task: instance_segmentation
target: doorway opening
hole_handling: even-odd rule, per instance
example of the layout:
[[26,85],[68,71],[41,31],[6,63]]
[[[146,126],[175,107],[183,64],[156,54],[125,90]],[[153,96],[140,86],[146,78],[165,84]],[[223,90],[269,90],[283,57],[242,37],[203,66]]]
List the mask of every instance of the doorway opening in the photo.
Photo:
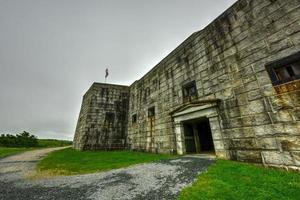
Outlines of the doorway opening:
[[215,153],[213,141],[212,134],[208,118],[202,118],[204,119],[200,119],[189,121],[183,122],[186,152],[187,154],[202,153]]

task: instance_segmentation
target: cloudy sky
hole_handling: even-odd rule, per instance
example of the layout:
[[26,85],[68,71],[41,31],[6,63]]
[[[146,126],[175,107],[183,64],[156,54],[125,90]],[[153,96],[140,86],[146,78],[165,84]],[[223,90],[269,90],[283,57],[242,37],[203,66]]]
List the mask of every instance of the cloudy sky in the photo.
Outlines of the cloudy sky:
[[26,130],[42,138],[72,139],[74,132],[81,104],[82,96],[93,82],[104,82],[105,67],[109,67],[108,83],[129,85],[142,76],[192,33],[203,28],[237,0],[95,0],[0,0],[0,133],[16,133]]

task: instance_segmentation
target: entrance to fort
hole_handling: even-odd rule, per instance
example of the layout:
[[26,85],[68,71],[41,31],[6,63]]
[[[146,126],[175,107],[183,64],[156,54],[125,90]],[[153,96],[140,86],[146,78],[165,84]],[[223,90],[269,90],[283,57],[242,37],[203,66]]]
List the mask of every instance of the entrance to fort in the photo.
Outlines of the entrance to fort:
[[184,134],[185,145],[186,151],[187,154],[194,153],[215,153],[213,141],[212,134],[208,118],[203,118],[201,119],[191,121],[183,122]]
[[220,118],[218,113],[217,104],[218,100],[205,100],[189,103],[191,104],[186,104],[174,110],[170,113],[173,119],[175,142],[174,146],[176,149],[177,154],[181,155],[189,153],[193,153],[214,152],[218,158],[228,158],[229,156],[228,151],[225,146],[220,123]]

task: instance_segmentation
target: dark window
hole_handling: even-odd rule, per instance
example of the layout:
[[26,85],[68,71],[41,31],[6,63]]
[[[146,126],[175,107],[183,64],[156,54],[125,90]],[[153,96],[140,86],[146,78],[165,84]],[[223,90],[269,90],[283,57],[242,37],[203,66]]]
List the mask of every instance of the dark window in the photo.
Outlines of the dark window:
[[175,59],[177,59],[177,63],[181,63],[182,61],[181,57],[179,56]]
[[170,72],[166,71],[165,72],[166,79],[169,79],[169,73]]
[[115,114],[111,112],[106,112],[105,118],[105,122],[106,121],[110,123],[113,123],[115,118]]
[[173,77],[173,71],[171,67],[170,69],[169,69],[165,71],[165,75],[167,80]]
[[189,66],[189,61],[188,57],[185,57],[184,60],[185,65]]
[[148,117],[154,117],[155,115],[155,107],[152,107],[148,109]]
[[184,100],[192,100],[192,98],[197,98],[197,90],[195,81],[193,81],[191,82],[186,84],[182,87],[183,95]]
[[152,82],[154,90],[158,89],[157,88],[157,81],[158,83],[157,79],[154,79]]
[[138,123],[137,122],[137,114],[133,114],[135,115],[132,115],[132,124]]
[[274,86],[290,82],[296,80],[300,79],[300,52],[297,53],[283,59],[276,61],[266,65],[266,67],[272,82]]
[[157,81],[157,79],[154,79],[152,82],[153,86],[156,87]]
[[104,97],[104,93],[105,91],[104,90],[106,89],[102,88],[101,91],[101,97]]
[[298,62],[296,63],[282,67],[276,68],[274,69],[276,76],[277,80],[280,81],[286,81],[293,80],[297,77],[296,76],[300,74],[300,62]]
[[124,93],[122,93],[122,98],[127,98],[127,93],[122,92]]

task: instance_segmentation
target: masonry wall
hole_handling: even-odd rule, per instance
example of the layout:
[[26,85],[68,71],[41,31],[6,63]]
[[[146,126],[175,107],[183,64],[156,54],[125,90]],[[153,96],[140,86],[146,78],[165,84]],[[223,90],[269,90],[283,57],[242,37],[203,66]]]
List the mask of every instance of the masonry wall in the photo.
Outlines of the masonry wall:
[[128,105],[129,99],[128,94],[130,89],[126,86],[123,86],[106,84],[94,83],[86,93],[83,98],[82,105],[78,120],[74,138],[74,148],[81,150],[111,150],[124,149],[126,145],[127,127]]
[[[176,144],[174,134],[174,125],[170,112],[183,105],[182,86],[191,81],[196,81],[198,100],[219,99],[218,110],[218,119],[221,129],[221,143],[215,141],[215,149],[225,149],[228,158],[243,161],[248,161],[292,168],[300,167],[300,98],[299,81],[294,82],[293,87],[281,86],[285,89],[279,89],[274,87],[266,70],[266,64],[300,51],[300,0],[240,0],[204,29],[192,35],[142,78],[130,85],[130,95],[128,133],[128,144],[129,148],[155,152],[168,153],[176,152]],[[148,117],[148,108],[155,107],[155,115],[152,119]],[[132,122],[131,117],[136,114],[138,122]]]

